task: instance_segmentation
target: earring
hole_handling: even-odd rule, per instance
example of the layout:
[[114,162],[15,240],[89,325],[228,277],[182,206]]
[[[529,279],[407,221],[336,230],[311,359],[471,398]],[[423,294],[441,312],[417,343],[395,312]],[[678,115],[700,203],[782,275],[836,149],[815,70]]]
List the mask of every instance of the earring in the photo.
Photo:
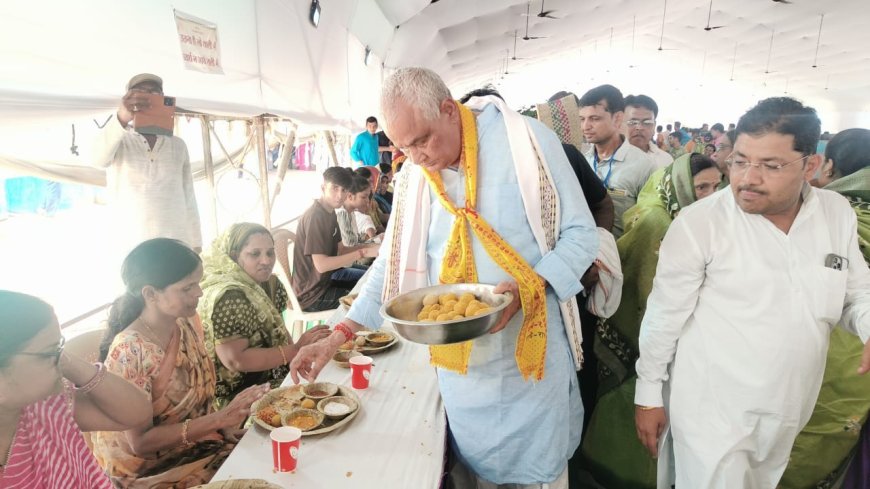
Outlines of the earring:
[[824,174],[828,177],[832,177],[833,175],[833,171],[829,171]]

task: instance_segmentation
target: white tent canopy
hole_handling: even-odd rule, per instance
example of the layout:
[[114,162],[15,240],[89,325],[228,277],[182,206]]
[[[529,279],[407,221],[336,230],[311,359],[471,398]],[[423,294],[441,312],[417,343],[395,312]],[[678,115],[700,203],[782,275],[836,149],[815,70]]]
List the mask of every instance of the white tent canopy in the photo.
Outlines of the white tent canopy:
[[[582,93],[597,84],[612,83],[627,93],[646,93],[659,101],[661,121],[679,119],[693,127],[704,122],[733,121],[760,98],[786,95],[796,97],[820,110],[825,129],[838,130],[860,125],[870,126],[870,57],[865,48],[870,42],[870,12],[866,0],[848,0],[775,2],[770,0],[542,0],[439,0],[376,0],[389,22],[397,28],[385,54],[386,66],[423,65],[436,69],[459,93],[492,81],[515,107],[539,102],[560,89]],[[379,46],[364,33],[357,33],[361,41]],[[528,36],[542,38],[523,41],[528,18]],[[543,11],[551,11],[554,18],[537,16]],[[514,49],[514,32],[519,38]]]
[[[311,0],[255,0],[242,2],[198,0],[155,1],[97,0],[83,4],[54,0],[4,3],[0,35],[0,128],[18,127],[71,117],[103,119],[115,109],[129,76],[146,70],[164,76],[166,93],[177,96],[179,107],[208,113],[247,116],[270,113],[315,126],[359,130],[366,116],[376,114],[382,71],[398,66],[421,65],[436,69],[458,94],[493,81],[513,106],[531,105],[564,88],[580,93],[600,83],[612,83],[627,93],[647,93],[659,101],[662,122],[679,119],[690,126],[713,121],[731,122],[758,99],[776,95],[793,95],[820,110],[826,130],[870,124],[870,63],[863,47],[870,44],[870,13],[864,0],[774,2],[769,0],[637,0],[576,2],[571,0],[322,0],[321,24],[316,29],[307,21]],[[173,8],[217,25],[223,74],[205,74],[183,68]],[[366,45],[374,54],[368,66],[363,62]],[[553,10],[552,18],[537,16],[543,10]],[[722,27],[704,31],[709,15],[711,25]]]
[[[100,0],[84,4],[59,1],[6,2],[0,36],[0,97],[3,119],[62,114],[66,112],[89,113],[114,110],[129,78],[139,72],[155,72],[164,78],[166,94],[177,96],[179,107],[214,114],[247,116],[270,113],[315,125],[359,127],[376,106],[376,97],[359,97],[359,93],[376,93],[380,82],[380,63],[363,66],[364,47],[346,30],[355,1],[330,1],[329,15],[324,15],[317,30],[308,21],[309,1],[263,0],[238,2],[197,0],[165,1]],[[201,18],[217,26],[223,74],[206,74],[184,69],[172,9]]]

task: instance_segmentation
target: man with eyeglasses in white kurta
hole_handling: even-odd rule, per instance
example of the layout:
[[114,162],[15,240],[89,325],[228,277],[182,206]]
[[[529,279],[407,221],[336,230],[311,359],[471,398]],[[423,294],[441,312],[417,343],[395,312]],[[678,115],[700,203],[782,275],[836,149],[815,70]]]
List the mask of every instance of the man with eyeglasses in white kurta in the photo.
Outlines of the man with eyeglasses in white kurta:
[[[859,250],[855,214],[845,199],[835,193],[810,187],[807,183],[821,162],[814,149],[821,129],[815,110],[789,98],[773,98],[762,101],[739,120],[733,155],[728,159],[732,186],[683,210],[669,229],[661,245],[656,276],[641,329],[635,401],[638,436],[653,456],[658,456],[659,487],[694,488],[775,488],[785,468],[794,439],[811,416],[823,375],[830,331],[838,323],[870,346],[870,272]],[[866,346],[857,373],[870,371],[870,348]]]

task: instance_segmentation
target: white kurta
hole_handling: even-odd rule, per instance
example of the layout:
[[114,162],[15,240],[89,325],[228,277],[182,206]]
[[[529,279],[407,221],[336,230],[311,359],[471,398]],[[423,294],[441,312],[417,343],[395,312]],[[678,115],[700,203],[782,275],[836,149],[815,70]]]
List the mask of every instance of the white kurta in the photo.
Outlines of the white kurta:
[[145,138],[134,131],[122,128],[114,116],[99,135],[92,148],[91,165],[107,170],[107,185],[112,199],[114,222],[111,233],[115,239],[115,245],[123,256],[142,241],[158,237],[177,238],[192,247],[202,247],[202,241],[199,213],[193,186],[193,181],[188,151],[183,139],[173,136],[158,136],[154,149],[150,148]]
[[[641,329],[636,404],[662,407],[664,383],[671,391],[664,399],[670,423],[678,488],[774,488],[785,469],[793,441],[812,413],[823,375],[830,331],[842,316],[842,327],[859,334],[864,342],[870,335],[870,273],[857,245],[856,217],[846,200],[834,192],[805,187],[804,202],[787,236],[764,217],[745,213],[737,206],[730,187],[683,210],[671,225],[661,247],[656,275]],[[848,270],[840,271],[825,267],[825,257],[831,253],[849,258]],[[664,452],[659,461],[670,459]]]
[[[523,315],[518,313],[500,333],[475,338],[466,376],[438,368],[439,387],[448,417],[453,448],[459,460],[481,478],[496,484],[533,484],[550,483],[559,479],[579,443],[584,413],[572,355],[558,303],[572,299],[582,288],[580,278],[593,260],[598,247],[597,233],[579,184],[569,165],[557,137],[537,121],[529,121],[548,164],[561,204],[559,237],[552,250],[542,254],[525,211],[504,117],[494,105],[488,105],[476,116],[479,142],[477,211],[547,282],[547,335],[544,378],[536,382],[524,380],[517,367],[515,352]],[[371,328],[384,322],[379,313],[391,242],[388,238],[371,268],[368,280],[346,317]],[[438,284],[440,267],[455,218],[442,205],[433,191],[427,187],[430,218],[425,249],[428,284]],[[488,256],[479,239],[472,234],[471,241],[479,282],[493,284],[513,279]],[[446,169],[440,172],[451,202],[465,202],[465,173]],[[396,206],[413,205],[413,201],[396,201]],[[403,249],[402,253],[415,253],[421,250]]]

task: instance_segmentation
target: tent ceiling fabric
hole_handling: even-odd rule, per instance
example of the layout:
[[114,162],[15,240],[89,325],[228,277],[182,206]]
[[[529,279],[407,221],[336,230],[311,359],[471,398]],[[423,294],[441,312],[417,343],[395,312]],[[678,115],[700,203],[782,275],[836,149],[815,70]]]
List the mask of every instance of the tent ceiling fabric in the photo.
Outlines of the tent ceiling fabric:
[[[413,65],[429,66],[441,74],[457,94],[493,81],[513,106],[534,104],[561,88],[581,92],[594,85],[611,82],[627,93],[647,93],[655,97],[669,117],[700,110],[730,117],[761,97],[788,93],[836,116],[833,126],[870,125],[870,52],[870,12],[866,0],[792,0],[791,5],[767,0],[712,0],[711,24],[725,27],[704,31],[711,0],[669,0],[662,25],[665,0],[543,0],[558,19],[538,17],[542,0],[337,0],[323,1],[320,28],[308,24],[309,0],[257,0],[238,2],[203,0],[93,0],[84,4],[59,0],[5,2],[0,27],[0,101],[0,121],[41,120],[52,114],[85,116],[112,113],[129,76],[147,70],[164,76],[167,94],[177,96],[180,107],[207,113],[248,116],[267,112],[312,125],[360,129],[365,116],[377,113],[377,92],[384,69]],[[215,75],[189,71],[182,66],[172,8],[218,25],[224,74]],[[529,34],[543,39],[517,41],[514,54],[514,32],[522,38],[528,18]],[[812,68],[822,13],[824,18],[816,68]],[[366,47],[371,47],[375,62],[361,63]]]
[[[167,95],[176,95],[180,107],[210,114],[246,116],[270,113],[318,126],[363,127],[358,115],[373,112],[377,101],[351,103],[353,92],[352,81],[380,79],[380,64],[349,63],[348,56],[357,52],[358,43],[347,28],[357,0],[329,0],[317,30],[308,21],[309,0],[258,0],[237,2],[202,0],[93,0],[86,5],[60,0],[33,0],[4,3],[0,34],[0,100],[17,100],[17,104],[0,107],[2,120],[41,119],[51,115],[110,113],[116,108],[128,79],[136,73],[151,72],[163,76]],[[223,74],[205,74],[183,68],[173,8],[217,25]],[[382,26],[387,24],[378,10]]]
[[[557,77],[564,89],[582,90],[601,83],[640,79],[645,83],[632,85],[639,91],[656,83],[678,87],[692,85],[708,87],[707,96],[719,89],[741,92],[756,99],[785,93],[836,112],[867,112],[870,89],[870,55],[865,47],[870,44],[870,12],[866,0],[836,0],[826,1],[794,0],[789,4],[765,0],[712,0],[693,0],[591,0],[545,0],[545,10],[554,10],[555,19],[538,17],[542,0],[442,0],[433,4],[426,0],[375,0],[387,19],[397,27],[385,60],[386,68],[421,64],[438,71],[452,87],[472,88],[490,82],[509,87],[512,76],[536,85],[527,72],[538,72],[543,85]],[[517,42],[516,61],[508,60],[508,75],[504,76],[505,58],[514,56],[514,31],[524,37],[527,7],[531,10],[528,35],[546,38]],[[823,17],[817,67],[813,68],[822,13]],[[711,26],[725,26],[705,31],[709,11]],[[537,100],[509,100],[529,105]]]

